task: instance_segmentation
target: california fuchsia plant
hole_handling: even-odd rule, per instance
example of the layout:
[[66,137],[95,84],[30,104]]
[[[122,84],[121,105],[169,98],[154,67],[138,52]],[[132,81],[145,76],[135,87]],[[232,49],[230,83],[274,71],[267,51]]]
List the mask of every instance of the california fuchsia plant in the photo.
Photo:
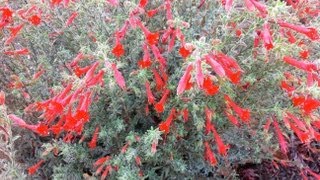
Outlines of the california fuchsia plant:
[[[264,174],[240,170],[244,165],[266,163],[278,168],[295,167],[295,174],[281,176],[309,179],[319,179],[320,164],[309,164],[316,157],[297,156],[297,143],[311,154],[319,153],[320,129],[320,64],[320,36],[317,29],[320,25],[320,2],[316,0],[221,0],[152,0],[45,0],[0,2],[1,56],[1,76],[0,110],[6,106],[9,110],[0,114],[0,132],[7,132],[3,125],[11,125],[28,131],[17,130],[17,135],[29,134],[30,140],[16,152],[16,161],[24,162],[29,176],[44,179],[87,179],[91,178],[112,179],[142,179],[227,178],[249,178],[260,177],[265,180],[277,175],[270,173]],[[26,152],[31,146],[33,154],[23,158]]]

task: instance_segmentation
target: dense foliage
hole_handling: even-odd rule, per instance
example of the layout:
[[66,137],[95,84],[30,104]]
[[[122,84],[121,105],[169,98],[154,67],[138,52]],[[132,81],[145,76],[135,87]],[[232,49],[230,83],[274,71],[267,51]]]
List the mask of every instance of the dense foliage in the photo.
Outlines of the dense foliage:
[[[320,60],[320,36],[317,29],[320,25],[320,2],[316,0],[256,0],[152,0],[25,0],[13,1],[7,0],[0,2],[1,53],[0,58],[1,89],[0,98],[0,145],[1,176],[12,179],[28,176],[44,179],[88,179],[92,178],[111,179],[135,179],[226,178],[240,178],[262,176],[253,172],[239,173],[238,168],[246,164],[268,163],[274,167],[295,167],[294,178],[310,178],[319,179],[320,165],[314,155],[319,153],[320,129]],[[309,153],[300,156],[296,149],[300,145]],[[271,174],[263,174],[264,178],[270,178]],[[22,171],[27,168],[27,175]]]

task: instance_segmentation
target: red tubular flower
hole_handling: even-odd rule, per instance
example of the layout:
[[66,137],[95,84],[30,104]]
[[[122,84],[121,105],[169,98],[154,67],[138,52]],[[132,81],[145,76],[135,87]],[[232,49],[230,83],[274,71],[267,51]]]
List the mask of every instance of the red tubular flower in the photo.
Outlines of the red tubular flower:
[[39,123],[36,127],[34,131],[41,136],[48,136],[49,134],[49,130],[48,125],[42,124],[44,123]]
[[304,102],[302,108],[304,112],[304,113],[309,114],[313,112],[315,110],[320,106],[320,101],[312,98],[310,97],[308,97]]
[[231,69],[226,69],[225,71],[227,76],[232,83],[234,84],[238,84],[240,82],[241,78],[241,71],[234,71],[236,72],[229,70]]
[[248,109],[244,109],[240,107],[233,101],[231,99],[228,95],[225,95],[224,97],[228,105],[230,105],[232,108],[238,115],[243,122],[248,123],[250,119],[250,110]]
[[281,21],[279,21],[278,24],[282,27],[288,28],[303,34],[307,36],[310,39],[314,41],[314,40],[318,40],[320,37],[316,29],[312,27],[305,27],[301,25],[296,25]]
[[158,13],[158,9],[156,8],[157,9],[148,10],[147,12],[147,16],[150,18],[154,16],[154,15]]
[[10,37],[6,40],[4,44],[7,45],[11,43],[17,36],[20,31],[21,31],[24,26],[24,24],[19,24],[21,25],[18,25],[14,27],[10,27],[8,28],[10,32]]
[[251,0],[244,0],[246,6],[249,11],[253,11],[255,8],[253,4],[252,5]]
[[154,139],[151,146],[151,153],[154,154],[156,153],[158,144],[158,140],[156,139]]
[[86,74],[91,67],[90,65],[82,68],[78,66],[75,66],[75,68],[73,70],[75,74],[77,77],[81,77],[82,75]]
[[292,120],[293,120],[296,125],[301,129],[305,131],[306,129],[307,131],[307,128],[304,122],[303,122],[298,118],[292,114],[288,112],[286,112],[286,115]]
[[70,66],[72,67],[77,65],[79,61],[82,61],[80,60],[84,59],[85,56],[84,55],[82,52],[79,52],[75,58],[71,61]]
[[164,111],[165,103],[170,93],[170,90],[166,89],[160,101],[154,105],[155,110],[159,113],[162,113]]
[[138,156],[136,156],[135,159],[136,164],[139,166],[141,166],[142,165],[141,160],[142,159]]
[[166,68],[163,66],[159,66],[159,73],[161,74],[161,78],[163,79],[164,84],[166,84],[168,80],[168,78],[169,78],[167,73],[166,72],[167,68]]
[[270,126],[272,122],[270,118],[269,117],[266,121],[265,125],[263,125],[263,128],[265,132],[268,132],[270,128]]
[[279,125],[276,119],[276,118],[273,117],[273,123],[274,129],[278,139],[280,148],[283,153],[286,154],[287,154],[288,150],[287,143],[284,136],[283,135],[280,128],[279,129]]
[[21,49],[12,51],[5,51],[4,54],[7,55],[13,55],[11,56],[16,55],[28,55],[29,54],[29,50],[26,48]]
[[125,52],[123,46],[120,42],[117,42],[112,51],[113,54],[118,58],[119,58],[124,55]]
[[185,91],[190,78],[191,78],[191,72],[193,69],[193,64],[189,64],[186,69],[184,74],[181,78],[178,84],[177,91],[177,95],[179,95],[183,93]]
[[192,52],[193,51],[190,51],[183,46],[181,46],[179,50],[179,54],[184,58],[185,58],[189,57]]
[[90,68],[87,72],[84,78],[86,83],[88,83],[93,78],[94,74],[94,73],[96,69],[99,65],[99,62],[94,62],[96,63],[92,64]]
[[308,59],[309,55],[309,51],[307,50],[303,50],[299,52],[300,57],[303,59]]
[[208,135],[209,133],[210,132],[211,132],[213,127],[211,121],[213,113],[208,107],[205,107],[205,115],[206,119],[205,126],[205,134]]
[[20,126],[20,127],[28,129],[32,131],[36,131],[37,126],[35,125],[30,125],[28,124],[22,119],[13,114],[8,115],[8,117],[13,121],[15,125]]
[[97,139],[98,141],[99,131],[99,127],[97,126],[94,132],[93,136],[91,140],[88,144],[88,146],[90,149],[94,149],[96,147]]
[[201,62],[202,62],[201,59],[197,59],[196,62],[196,81],[199,88],[202,88],[203,86],[204,80],[204,76],[202,71]]
[[304,62],[299,61],[293,58],[288,56],[284,56],[283,61],[299,69],[310,72],[313,71],[317,71],[318,69],[316,65],[312,63]]
[[241,29],[237,29],[235,32],[236,35],[239,39],[241,37],[242,33]]
[[186,108],[185,107],[182,111],[182,114],[184,122],[187,122],[188,121],[189,113],[188,109]]
[[281,85],[280,85],[282,89],[286,91],[289,95],[293,95],[292,94],[295,89],[295,87],[291,86],[285,81],[281,81]]
[[212,56],[206,56],[205,59],[206,59],[206,63],[209,64],[216,74],[220,76],[221,77],[225,77],[225,71],[221,64],[220,64],[215,60],[214,60]]
[[205,76],[203,83],[203,87],[202,87],[206,94],[212,96],[218,93],[220,88],[219,87],[219,86],[214,85],[211,79],[209,79],[211,78],[207,76],[206,78]]
[[93,165],[95,167],[99,166],[110,160],[110,156],[106,156],[106,157],[99,158]]
[[175,31],[175,29],[170,27],[166,29],[161,38],[161,42],[164,43],[168,42],[166,41],[170,38],[170,34],[171,36]]
[[265,48],[268,50],[272,49],[274,47],[273,44],[272,36],[271,35],[269,25],[268,23],[265,23],[263,26],[262,36],[263,38]]
[[219,147],[217,148],[220,155],[225,156],[227,155],[227,152],[230,147],[229,145],[225,145],[222,140],[220,136],[217,132],[213,124],[212,123],[212,127],[211,130],[215,139],[217,146]]
[[145,69],[143,68],[147,68],[151,66],[152,64],[151,60],[149,59],[142,59],[139,61],[138,62],[139,67]]
[[166,64],[166,60],[161,54],[157,46],[156,45],[152,45],[151,48],[152,51],[156,59],[161,65],[162,66],[164,66],[165,68]]
[[255,48],[259,46],[260,42],[261,37],[260,39],[261,31],[260,30],[256,30],[255,35],[255,36],[253,44],[254,49]]
[[28,173],[29,175],[33,175],[40,167],[44,162],[44,160],[41,160],[34,165],[28,168]]
[[148,0],[140,0],[139,5],[139,7],[144,8],[146,8],[144,7],[148,4]]
[[129,22],[130,21],[126,20],[122,28],[115,33],[116,38],[119,42],[120,41],[124,38],[129,26]]
[[267,7],[263,4],[255,0],[249,0],[254,7],[258,10],[261,16],[261,17],[265,18],[267,15],[268,14]]
[[78,15],[78,12],[73,12],[67,20],[65,24],[66,27],[72,24],[74,20]]
[[0,91],[0,106],[5,104],[5,93],[2,91]]
[[150,56],[147,45],[148,44],[144,43],[143,48],[144,53],[143,57],[144,58],[139,61],[138,62],[139,67],[142,68],[147,68],[151,66],[152,64],[151,59],[150,61]]
[[146,39],[148,43],[148,44],[152,46],[152,45],[156,45],[158,43],[159,37],[159,33],[157,32],[155,33],[149,33],[146,35]]
[[34,25],[37,26],[41,23],[41,17],[38,16],[38,15],[34,15],[29,18],[28,19],[29,22]]
[[149,105],[150,104],[154,104],[155,100],[155,98],[152,93],[149,82],[147,80],[145,83],[146,92]]
[[291,32],[292,31],[287,31],[286,34],[287,37],[289,42],[292,44],[294,44],[296,42],[296,38],[294,36]]
[[211,148],[208,142],[206,140],[204,143],[204,154],[205,160],[209,162],[211,166],[215,166],[217,165],[217,161],[215,157],[214,153]]
[[126,90],[126,87],[125,80],[121,72],[117,69],[116,64],[113,63],[111,67],[113,71],[114,77],[117,83],[121,89]]
[[101,179],[106,179],[106,178],[108,175],[110,171],[111,173],[112,167],[111,165],[108,165],[103,172],[101,176]]
[[[232,58],[222,53],[216,53],[212,55],[211,55],[213,59],[215,59],[219,65],[223,67],[221,67],[224,71],[224,76],[226,75],[232,83],[237,84],[240,82],[241,73],[243,72],[238,64],[235,59]],[[219,71],[215,71],[216,73]]]
[[158,91],[162,89],[163,87],[164,89],[165,84],[162,79],[158,72],[154,69],[152,69],[153,74],[156,82],[156,88]]
[[229,121],[234,125],[238,127],[239,127],[239,123],[236,117],[234,116],[230,113],[229,113],[227,109],[226,108],[225,113]]
[[226,0],[225,3],[224,8],[225,6],[226,11],[229,12],[232,7],[233,1],[234,0]]
[[160,123],[159,125],[159,129],[160,131],[164,131],[165,134],[168,134],[170,131],[170,127],[174,118],[175,118],[176,111],[175,108],[172,108],[166,120],[165,121]]
[[129,145],[128,141],[121,149],[121,153],[124,154],[127,150],[129,146]]
[[176,28],[175,31],[176,36],[180,41],[182,45],[185,45],[185,37],[180,28]]
[[291,131],[292,129],[302,143],[306,143],[310,141],[310,139],[309,132],[304,132],[297,127],[292,123],[290,121],[290,125]]
[[87,82],[86,86],[87,88],[91,86],[98,85],[96,84],[101,84],[101,85],[103,84],[103,80],[104,72],[103,70],[100,70],[97,75],[91,78],[90,81]]
[[12,14],[13,16],[13,12],[10,8],[6,7],[2,7],[1,9],[0,7],[0,11],[2,11],[2,16],[0,20],[0,29],[1,29],[12,22],[13,21]]

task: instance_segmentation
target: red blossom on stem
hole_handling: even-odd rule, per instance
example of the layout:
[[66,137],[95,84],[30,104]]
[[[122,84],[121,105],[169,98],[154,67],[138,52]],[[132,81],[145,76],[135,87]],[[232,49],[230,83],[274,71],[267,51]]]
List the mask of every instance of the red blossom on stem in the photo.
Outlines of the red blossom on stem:
[[278,123],[275,117],[273,117],[273,123],[274,129],[278,139],[280,148],[283,153],[286,154],[287,154],[288,150],[287,143],[284,136],[283,137],[283,133],[282,133]]
[[2,91],[0,91],[0,106],[3,105],[4,105],[5,101],[5,93]]
[[159,125],[159,129],[160,131],[164,131],[165,134],[168,134],[170,131],[170,127],[174,118],[175,118],[176,111],[175,108],[172,108],[166,120],[165,121],[160,123]]
[[187,122],[189,117],[189,112],[187,108],[185,108],[182,110],[182,114],[184,122]]
[[216,74],[220,76],[221,77],[225,77],[225,71],[221,64],[220,64],[211,56],[206,56],[205,59],[206,59],[206,63],[209,64]]
[[202,61],[200,58],[196,60],[196,65],[195,63],[196,69],[196,82],[199,88],[202,88],[203,87],[204,79],[204,75],[202,71],[202,65],[201,67]]
[[30,17],[29,16],[28,20],[30,23],[36,26],[38,26],[41,22],[41,17],[37,15],[34,15]]
[[318,69],[316,65],[312,63],[307,62],[299,61],[293,58],[288,56],[284,56],[283,59],[283,61],[299,69],[310,72],[313,71],[317,71]]
[[112,53],[118,58],[119,58],[124,55],[125,52],[123,46],[120,42],[117,42],[113,49],[112,48]]
[[248,123],[250,119],[250,110],[248,109],[244,109],[240,107],[227,95],[224,96],[226,102],[228,102],[226,103],[232,107],[232,108],[238,115],[243,122]]
[[149,33],[146,35],[146,39],[148,43],[148,44],[152,46],[152,45],[156,45],[158,43],[159,37],[159,33],[157,32],[155,33]]
[[267,50],[271,50],[274,47],[273,44],[272,36],[270,32],[270,28],[268,23],[266,23],[263,25],[262,38],[263,36],[264,45]]
[[111,66],[111,67],[113,71],[114,76],[117,84],[118,84],[121,89],[126,90],[126,87],[125,80],[121,72],[117,69],[116,64],[113,63]]
[[94,149],[96,147],[97,139],[98,141],[99,131],[99,127],[96,127],[95,132],[94,130],[93,136],[91,140],[88,144],[88,146],[90,149]]
[[157,112],[157,113],[161,113],[163,112],[165,107],[165,103],[170,93],[170,90],[166,89],[164,92],[164,93],[160,101],[154,105],[154,107]]
[[203,83],[202,89],[204,90],[207,95],[212,96],[218,93],[220,88],[219,87],[219,86],[213,84],[213,82],[210,78],[209,76],[208,76],[204,78]]
[[233,116],[226,108],[225,113],[229,121],[234,125],[238,127],[239,127],[239,123],[236,117],[234,116]]
[[33,175],[41,166],[45,161],[43,160],[41,160],[34,165],[28,168],[28,173],[29,175]]
[[217,148],[220,155],[225,156],[227,155],[227,152],[230,147],[229,145],[225,145],[222,140],[220,136],[217,132],[213,124],[212,123],[212,128],[211,130],[215,139],[216,143],[218,148]]
[[145,84],[146,92],[149,105],[150,104],[154,104],[155,100],[155,97],[153,95],[151,90],[149,81],[146,81]]
[[30,53],[29,50],[30,49],[25,48],[21,49],[12,51],[4,51],[3,53],[6,55],[12,55],[10,56],[19,55],[28,55]]
[[10,32],[10,36],[9,37],[5,42],[4,44],[7,45],[11,43],[17,36],[19,32],[23,29],[24,25],[25,24],[21,24],[13,27],[10,27],[8,28]]
[[307,36],[310,39],[314,41],[317,40],[319,40],[320,37],[316,29],[312,27],[305,27],[301,25],[296,25],[292,24],[282,21],[278,21],[278,23],[281,27],[288,28],[303,34]]
[[212,150],[207,140],[206,142],[205,140],[204,145],[204,154],[205,160],[207,160],[210,164],[211,166],[215,166],[217,165],[217,161],[213,151]]
[[186,69],[184,74],[181,78],[178,84],[177,91],[177,95],[180,95],[181,94],[186,90],[187,86],[188,83],[190,78],[191,78],[191,72],[193,69],[193,64],[189,64]]
[[78,15],[78,12],[73,12],[67,20],[65,24],[66,27],[71,25],[75,19]]
[[185,58],[189,57],[192,52],[193,51],[191,51],[187,49],[183,46],[181,46],[179,50],[179,54],[184,58]]
[[152,69],[153,74],[156,82],[156,88],[158,91],[164,88],[165,84],[161,77],[157,71],[156,69]]

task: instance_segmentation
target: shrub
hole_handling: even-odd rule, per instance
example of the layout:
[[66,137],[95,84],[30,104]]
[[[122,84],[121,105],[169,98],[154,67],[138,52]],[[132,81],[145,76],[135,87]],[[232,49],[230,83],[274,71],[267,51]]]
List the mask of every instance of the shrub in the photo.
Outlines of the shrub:
[[320,141],[319,100],[319,35],[316,28],[320,26],[319,15],[319,1],[262,1],[248,0],[202,1],[138,0],[133,1],[103,0],[58,0],[44,1],[36,0],[31,2],[3,2],[0,7],[2,36],[1,75],[1,85],[9,98],[5,101],[11,112],[3,117],[11,120],[13,124],[34,133],[34,160],[29,161],[28,175],[35,176],[38,169],[42,168],[40,178],[76,179],[96,177],[118,179],[198,178],[202,177],[235,178],[239,176],[237,169],[241,164],[268,162],[282,166],[289,165],[299,168],[295,177],[319,177],[319,166],[310,166],[305,158],[294,159],[294,143],[299,142],[308,150],[315,152]]

